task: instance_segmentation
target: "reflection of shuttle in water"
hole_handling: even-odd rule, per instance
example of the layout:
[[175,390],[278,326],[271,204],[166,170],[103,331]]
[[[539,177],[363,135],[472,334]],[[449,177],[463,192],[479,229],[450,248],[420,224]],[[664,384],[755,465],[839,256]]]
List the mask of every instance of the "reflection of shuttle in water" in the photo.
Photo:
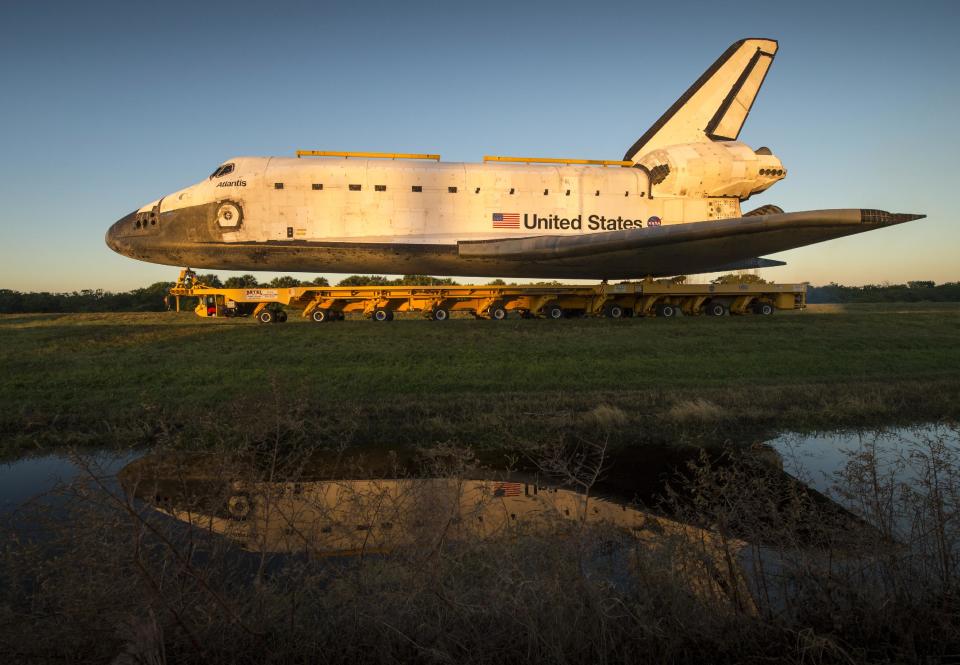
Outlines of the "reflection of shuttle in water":
[[292,482],[236,481],[235,476],[197,473],[165,462],[160,472],[157,459],[146,458],[130,464],[121,473],[121,481],[128,492],[166,514],[200,529],[232,539],[248,551],[335,556],[431,549],[445,542],[490,541],[527,535],[567,537],[583,528],[598,528],[602,534],[622,539],[631,552],[659,553],[670,558],[671,566],[688,581],[693,591],[743,602],[743,578],[738,566],[729,564],[744,546],[740,541],[724,540],[712,532],[642,511],[627,505],[565,489],[546,486],[531,477],[439,478],[346,479]]
[[237,157],[225,161],[206,179],[147,204],[111,225],[105,240],[112,249],[131,258],[156,263],[214,269],[522,277],[612,279],[672,275],[782,265],[764,255],[906,222],[923,216],[857,208],[788,212],[769,204],[744,214],[741,203],[771,187],[787,174],[779,159],[767,147],[753,148],[737,140],[779,46],[774,39],[747,39],[736,42],[629,148],[621,161],[488,157],[481,163],[445,163],[437,155],[307,152],[324,158]]
[[576,523],[606,524],[626,529],[639,536],[661,536],[666,529],[692,529],[629,507],[564,489],[546,487],[530,482],[441,478],[354,480],[280,483],[233,483],[232,490],[218,508],[204,514],[194,506],[179,504],[167,494],[155,494],[144,485],[139,494],[164,513],[237,540],[244,548],[256,551],[293,552],[308,550],[313,554],[330,555],[354,554],[363,551],[386,552],[443,535],[448,540],[498,537],[521,533],[563,532]]

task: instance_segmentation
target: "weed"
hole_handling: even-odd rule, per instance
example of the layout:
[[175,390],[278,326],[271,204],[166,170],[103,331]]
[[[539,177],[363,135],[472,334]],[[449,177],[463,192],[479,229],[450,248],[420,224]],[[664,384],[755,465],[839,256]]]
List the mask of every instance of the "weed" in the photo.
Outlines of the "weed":
[[[356,494],[357,481],[326,481],[317,487],[341,487],[334,503],[307,488],[298,450],[285,453],[283,416],[273,441],[240,454],[231,449],[203,454],[203,465],[178,452],[155,470],[173,484],[153,486],[156,476],[139,475],[142,491],[119,492],[93,467],[84,483],[62,489],[59,515],[39,502],[23,510],[31,530],[10,529],[0,562],[0,648],[17,662],[252,662],[592,662],[704,662],[785,662],[790,663],[937,662],[960,646],[957,599],[957,431],[948,429],[892,460],[881,460],[868,449],[856,455],[835,478],[837,495],[854,513],[829,509],[776,470],[736,451],[691,460],[666,503],[678,522],[649,517],[639,532],[591,519],[559,520],[569,528],[492,530],[466,539],[454,536],[468,512],[451,512],[442,498],[459,495],[419,487],[392,463],[381,466],[391,481],[372,481]],[[252,529],[292,539],[338,514],[369,520],[368,510],[422,525],[414,537],[378,554],[372,531],[348,531],[363,544],[353,557],[318,556],[309,546],[280,552],[269,538],[252,537]],[[604,498],[589,498],[613,461],[602,441],[585,441],[537,461],[541,469],[577,488],[585,514],[605,508]],[[448,477],[447,489],[468,485],[479,464],[472,450],[442,444],[421,452],[419,469],[430,478]],[[208,519],[239,486],[260,488],[251,501],[272,516],[269,525],[248,513],[221,521]],[[179,489],[177,503],[151,500],[162,512],[132,497]],[[346,457],[331,449],[337,473],[357,477]],[[908,484],[896,465],[910,462],[921,482]],[[384,487],[407,487],[390,503]],[[295,502],[278,490],[301,486]],[[211,494],[199,491],[202,482],[222,489]]]
[[713,402],[700,398],[690,400],[680,400],[673,404],[665,413],[666,418],[675,422],[682,423],[688,421],[696,421],[708,423],[724,419],[730,414]]

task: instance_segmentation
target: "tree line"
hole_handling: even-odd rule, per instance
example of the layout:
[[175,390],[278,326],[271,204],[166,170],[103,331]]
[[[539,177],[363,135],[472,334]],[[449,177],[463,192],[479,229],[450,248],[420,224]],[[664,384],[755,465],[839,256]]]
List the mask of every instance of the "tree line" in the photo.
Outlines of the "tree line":
[[[165,297],[175,283],[171,282],[161,282],[124,292],[113,292],[100,289],[87,289],[70,292],[24,292],[8,289],[0,289],[0,313],[8,314],[25,313],[133,312],[162,311],[167,307]],[[221,280],[217,274],[198,274],[196,282],[215,288],[287,288],[299,286],[330,286],[328,280],[322,276],[310,280],[303,280],[290,276],[280,276],[261,283],[254,275],[246,274]],[[406,275],[396,279],[373,275],[352,275],[340,281],[338,286],[393,285],[458,285],[453,279],[419,275]]]
[[808,286],[807,303],[857,303],[910,302],[960,302],[960,282],[949,282],[938,284],[932,281],[909,281],[905,284],[890,284],[855,286],[846,286],[834,283],[823,286]]
[[[70,292],[24,292],[0,288],[0,314],[161,311],[167,308],[164,299],[174,282],[157,282],[146,287],[120,292],[88,289]],[[858,286],[846,286],[834,283],[823,286],[809,286],[807,296],[808,303],[952,302],[960,302],[960,282],[936,283],[932,281],[910,281],[904,284],[889,284]],[[259,282],[255,276],[249,274],[221,279],[215,274],[200,274],[197,282],[216,288],[288,288],[298,286],[330,286],[327,278],[317,277],[311,280],[303,280],[290,276],[278,276],[266,282]],[[407,275],[394,279],[376,275],[352,275],[339,281],[337,286],[454,286],[458,283],[449,278],[441,278],[424,275]],[[734,283],[766,283],[755,275],[727,274],[712,280],[715,284]],[[680,276],[663,280],[682,284],[686,277]],[[503,279],[489,281],[488,285],[508,285]],[[534,283],[540,285],[560,286],[558,281]]]
[[[929,280],[916,280],[900,284],[883,283],[878,285],[850,286],[841,285],[834,282],[821,286],[807,285],[807,302],[813,304],[874,303],[917,302],[960,302],[960,282],[947,282],[939,284]],[[764,284],[769,282],[755,275],[747,274],[729,273],[711,280],[713,284],[747,283]],[[685,277],[681,276],[660,281],[684,282]]]

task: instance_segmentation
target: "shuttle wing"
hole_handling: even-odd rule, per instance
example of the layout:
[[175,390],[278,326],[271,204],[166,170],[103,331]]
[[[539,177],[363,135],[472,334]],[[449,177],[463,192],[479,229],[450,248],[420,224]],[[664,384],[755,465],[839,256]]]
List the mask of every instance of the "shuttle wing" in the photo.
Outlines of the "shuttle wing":
[[[889,213],[885,211],[864,209],[833,209],[773,214],[579,235],[547,235],[479,241],[464,241],[457,243],[460,257],[542,262],[559,261],[572,258],[631,252],[660,259],[665,255],[682,266],[685,257],[690,257],[694,268],[708,259],[718,266],[736,264],[767,253],[778,252],[831,239],[919,219],[926,215]],[[692,269],[680,267],[678,274]]]

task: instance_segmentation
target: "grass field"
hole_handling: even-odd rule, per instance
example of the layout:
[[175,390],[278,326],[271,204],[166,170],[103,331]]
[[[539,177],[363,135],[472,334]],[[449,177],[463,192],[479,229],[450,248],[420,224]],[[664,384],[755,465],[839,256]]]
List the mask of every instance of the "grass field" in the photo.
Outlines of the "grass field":
[[598,408],[617,421],[619,443],[683,439],[720,440],[764,437],[776,430],[882,425],[960,417],[960,305],[814,306],[803,312],[764,317],[610,320],[400,321],[386,324],[358,321],[318,325],[293,318],[286,324],[266,326],[247,320],[203,320],[189,313],[3,316],[0,320],[0,444],[3,454],[67,444],[147,443],[171,435],[201,445],[206,436],[236,436],[282,428],[321,441],[407,443],[453,441],[479,446],[508,446],[523,440],[589,435]]
[[[886,426],[960,417],[960,306],[823,306],[771,317],[688,318],[676,320],[424,321],[259,324],[246,320],[202,320],[190,314],[37,315],[0,317],[0,456],[11,457],[59,447],[151,448],[162,457],[163,488],[132,472],[126,482],[145,482],[140,497],[169,508],[170,497],[187,498],[187,515],[228,514],[233,497],[265,507],[286,536],[304,536],[304,550],[292,556],[271,550],[259,537],[222,537],[210,527],[191,528],[111,487],[92,457],[70,456],[86,475],[0,520],[0,624],[0,650],[18,662],[264,662],[302,662],[320,653],[324,662],[644,662],[933,663],[960,652],[957,622],[960,536],[954,503],[960,489],[954,430],[944,428],[899,455],[915,464],[905,482],[886,455],[867,447],[832,477],[842,509],[791,480],[764,451],[745,447],[783,430]],[[344,513],[321,511],[310,522],[289,499],[318,478],[307,473],[317,447],[341,476],[403,478],[406,452],[432,478],[462,479],[501,462],[590,495],[638,499],[684,524],[707,528],[710,537],[678,537],[661,528],[621,529],[576,516],[554,535],[510,528],[497,537],[455,540],[461,518],[415,492],[393,503],[378,494],[374,513],[363,512],[363,537],[387,526],[381,504],[430,515],[445,515],[442,528],[422,530],[422,540],[383,556],[315,556],[305,535]],[[223,528],[236,536],[271,527],[240,515]],[[905,538],[893,537],[901,517]]]

